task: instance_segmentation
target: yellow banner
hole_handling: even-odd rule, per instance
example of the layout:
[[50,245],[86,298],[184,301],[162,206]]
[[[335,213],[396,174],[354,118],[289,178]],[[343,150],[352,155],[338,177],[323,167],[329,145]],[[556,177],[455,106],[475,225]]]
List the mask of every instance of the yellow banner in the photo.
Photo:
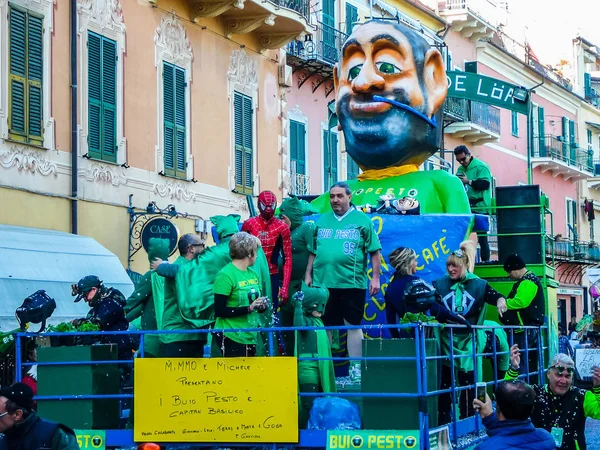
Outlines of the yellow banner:
[[289,357],[256,357],[252,358],[212,358],[208,359],[158,358],[135,359],[134,410],[134,438],[136,442],[245,442],[298,443],[298,414],[297,359]]

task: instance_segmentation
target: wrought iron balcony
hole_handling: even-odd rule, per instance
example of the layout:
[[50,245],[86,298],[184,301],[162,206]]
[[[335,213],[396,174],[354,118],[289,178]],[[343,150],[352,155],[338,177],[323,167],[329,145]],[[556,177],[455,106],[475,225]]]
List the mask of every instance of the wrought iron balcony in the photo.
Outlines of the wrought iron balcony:
[[577,239],[567,239],[561,238],[554,240],[549,237],[546,241],[546,253],[547,257],[554,256],[554,259],[558,261],[566,261],[584,263],[591,263],[600,262],[600,244],[596,242],[588,242],[580,241]]
[[294,67],[294,71],[304,70],[308,73],[308,77],[314,75],[318,75],[327,79],[332,78],[333,67],[340,59],[342,46],[348,35],[333,27],[318,21],[316,31],[304,40],[296,40],[289,43],[287,47],[287,62],[290,66]]
[[593,158],[593,152],[578,148],[577,145],[564,141],[561,137],[550,135],[543,136],[534,136],[532,152],[532,166],[541,168],[542,172],[551,171],[556,175],[562,175],[566,180],[571,179],[583,179],[592,177],[594,171]]
[[489,142],[494,142],[499,141],[501,131],[500,124],[500,108],[469,100],[448,97],[444,105],[444,121],[446,125],[444,132],[462,139],[471,144],[480,145]]
[[[315,29],[310,24],[310,0],[201,0],[197,1],[188,0],[192,9],[191,20],[197,23],[198,19],[220,17],[225,25],[225,35],[230,38],[232,35],[253,33],[257,36],[261,46],[265,49],[280,49],[299,36],[312,33]],[[160,0],[151,0],[156,3]]]
[[291,180],[291,195],[300,196],[310,195],[311,180],[310,176],[302,174],[298,174],[292,173]]

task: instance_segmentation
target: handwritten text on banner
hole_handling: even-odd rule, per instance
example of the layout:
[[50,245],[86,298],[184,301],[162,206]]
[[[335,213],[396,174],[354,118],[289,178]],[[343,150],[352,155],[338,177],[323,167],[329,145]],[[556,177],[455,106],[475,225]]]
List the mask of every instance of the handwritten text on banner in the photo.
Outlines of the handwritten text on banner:
[[135,364],[134,407],[134,436],[136,442],[247,442],[298,443],[298,399],[297,384],[289,381],[297,379],[297,359],[288,357],[270,358],[254,358],[168,359],[136,359]]
[[576,353],[575,358],[577,371],[582,378],[591,377],[593,376],[593,367],[600,367],[600,349],[593,349],[589,348],[587,349],[576,349]]

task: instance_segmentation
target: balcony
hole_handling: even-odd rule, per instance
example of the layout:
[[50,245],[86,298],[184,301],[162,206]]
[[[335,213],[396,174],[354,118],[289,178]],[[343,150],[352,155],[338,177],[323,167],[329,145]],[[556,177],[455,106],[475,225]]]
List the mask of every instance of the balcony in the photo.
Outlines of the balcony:
[[[214,18],[219,17],[224,25],[226,37],[243,34],[254,33],[257,37],[263,49],[279,49],[286,46],[291,41],[306,34],[312,34],[314,28],[309,24],[310,8],[310,0],[204,0],[196,1],[188,0],[191,10],[191,20],[197,24],[202,19]],[[152,0],[157,4],[159,0]]]
[[593,163],[593,175],[592,177],[587,179],[587,184],[588,188],[599,190],[600,190],[600,160],[594,160]]
[[580,241],[577,239],[567,239],[561,238],[554,241],[554,254],[552,254],[552,239],[546,239],[546,253],[547,257],[554,256],[555,260],[560,261],[583,263],[596,263],[600,262],[600,245],[596,242],[588,242]]
[[532,152],[532,168],[540,167],[543,173],[550,171],[555,177],[562,175],[565,180],[572,179],[576,180],[590,178],[593,174],[593,152],[578,148],[576,144],[573,144],[563,141],[561,137],[548,135],[544,136],[534,136]]
[[498,142],[500,138],[500,109],[496,107],[469,100],[448,97],[444,105],[444,118],[445,126],[444,133],[462,139],[468,143],[476,145],[480,145],[491,142]]
[[482,38],[491,38],[497,28],[485,19],[497,17],[500,11],[494,4],[487,0],[442,0],[438,3],[441,16],[451,25],[452,30],[458,32],[464,37],[476,41]]
[[[331,81],[333,72],[333,67],[340,59],[342,46],[348,35],[335,28],[318,21],[317,27],[312,36],[308,36],[303,40],[296,40],[289,43],[287,47],[287,64],[293,67],[294,72],[300,72],[298,89],[310,78],[314,76],[312,86],[313,94],[325,81]],[[329,95],[330,91],[325,95]]]
[[311,177],[303,174],[299,174],[291,173],[291,190],[290,194],[297,196],[303,196],[310,195],[310,189],[311,181]]

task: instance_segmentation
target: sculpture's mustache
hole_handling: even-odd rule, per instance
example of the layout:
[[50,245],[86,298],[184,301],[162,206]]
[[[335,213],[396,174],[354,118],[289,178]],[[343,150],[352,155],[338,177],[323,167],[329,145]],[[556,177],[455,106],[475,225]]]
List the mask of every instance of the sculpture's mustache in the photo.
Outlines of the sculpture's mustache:
[[372,100],[376,101],[388,103],[395,107],[403,109],[415,115],[423,120],[427,123],[434,128],[437,128],[437,124],[435,120],[435,116],[431,119],[426,116],[419,111],[407,104],[399,102],[399,101],[391,99],[377,95],[373,95]]

